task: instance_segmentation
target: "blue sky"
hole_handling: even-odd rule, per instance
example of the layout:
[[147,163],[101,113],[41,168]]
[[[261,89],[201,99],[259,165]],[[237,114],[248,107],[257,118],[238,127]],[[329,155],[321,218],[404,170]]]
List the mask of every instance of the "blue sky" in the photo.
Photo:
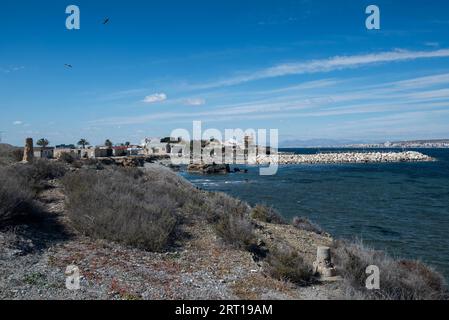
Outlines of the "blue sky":
[[[48,1],[3,0],[0,5],[0,129],[3,133],[3,142],[20,145],[27,136],[36,138],[47,137],[53,144],[77,142],[82,137],[94,144],[102,143],[107,137],[117,144],[125,141],[138,142],[145,137],[168,135],[174,128],[192,129],[192,120],[202,120],[204,128],[255,128],[278,128],[281,140],[308,139],[348,139],[370,141],[414,139],[449,138],[449,2],[442,0],[412,1],[330,1],[241,1],[169,1]],[[65,7],[71,4],[79,5],[81,12],[81,30],[70,31],[65,28]],[[381,12],[381,30],[367,30],[365,26],[365,8],[371,4],[379,5]],[[111,20],[106,26],[101,23],[106,16]]]

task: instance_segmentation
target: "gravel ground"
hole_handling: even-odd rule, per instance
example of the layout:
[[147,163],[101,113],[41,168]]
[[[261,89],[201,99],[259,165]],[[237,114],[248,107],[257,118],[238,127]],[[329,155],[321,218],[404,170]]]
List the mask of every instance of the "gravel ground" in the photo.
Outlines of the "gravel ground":
[[[93,240],[83,236],[72,230],[64,213],[64,195],[58,181],[50,181],[47,189],[39,195],[39,201],[42,207],[43,213],[31,223],[24,225],[19,224],[0,231],[0,299],[32,300],[37,299],[124,299],[128,300],[141,299],[218,299],[331,299],[339,296],[338,283],[328,283],[302,288],[287,282],[275,280],[264,273],[261,265],[254,261],[250,253],[223,246],[208,224],[200,221],[185,226],[185,231],[192,236],[178,248],[168,253],[152,253],[123,246],[112,242]],[[328,236],[323,236],[298,230],[290,226],[262,224],[258,226],[258,235],[265,243],[285,241],[302,253],[307,261],[313,261],[317,245],[329,244],[331,240]],[[80,290],[70,290],[66,288],[66,268],[70,265],[78,266],[81,274]]]

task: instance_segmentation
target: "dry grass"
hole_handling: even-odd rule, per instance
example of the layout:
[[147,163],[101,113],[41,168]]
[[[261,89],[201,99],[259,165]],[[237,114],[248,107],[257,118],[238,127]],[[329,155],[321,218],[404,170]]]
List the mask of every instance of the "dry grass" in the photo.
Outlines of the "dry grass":
[[292,224],[295,228],[311,232],[318,234],[323,234],[324,232],[321,228],[321,227],[316,224],[312,222],[308,219],[303,217],[296,217],[292,219]]
[[26,179],[10,168],[0,168],[0,224],[4,224],[4,223],[34,211],[33,200],[35,194],[32,189],[28,187],[28,184]]
[[36,193],[44,188],[45,180],[50,180],[60,178],[64,176],[68,169],[62,164],[58,162],[53,161],[44,159],[38,159],[28,164],[24,164],[20,163],[13,166],[11,168],[16,174],[24,178],[27,182],[26,187],[31,187]]
[[38,212],[34,199],[37,193],[44,188],[45,180],[58,178],[65,174],[65,168],[56,163],[45,160],[39,160],[29,164],[15,164],[11,166],[0,168],[0,221],[4,222],[33,215]]
[[67,207],[70,218],[76,228],[81,232],[92,237],[116,241],[151,251],[164,251],[175,239],[177,227],[182,209],[190,199],[190,194],[193,188],[171,172],[151,172],[145,173],[138,169],[111,168],[100,172],[89,170],[81,170],[75,173],[69,174],[63,180],[67,198]]
[[[369,299],[392,300],[423,300],[446,299],[448,298],[445,282],[443,277],[429,267],[417,261],[394,260],[383,252],[374,250],[366,247],[359,243],[349,243],[340,241],[335,244],[334,253],[334,262],[339,270],[344,279],[346,298],[351,299]],[[366,269],[369,265],[374,265],[380,268],[380,290],[368,290],[365,283],[367,278]]]
[[58,160],[59,160],[68,164],[70,164],[74,163],[76,159],[75,160],[74,156],[67,152],[62,152],[59,156]]
[[254,231],[254,227],[250,219],[250,207],[245,203],[221,193],[210,193],[207,197],[208,207],[209,209],[205,211],[207,215],[206,218],[212,224],[215,231],[220,238],[227,244],[240,249],[251,250],[256,241]]
[[0,166],[8,165],[17,162],[21,161],[23,157],[23,150],[19,148],[14,147],[8,144],[0,144]]
[[297,251],[285,245],[278,245],[277,247],[271,248],[266,260],[267,270],[271,276],[278,280],[287,281],[303,286],[308,285],[313,281],[313,274],[312,267],[307,264]]

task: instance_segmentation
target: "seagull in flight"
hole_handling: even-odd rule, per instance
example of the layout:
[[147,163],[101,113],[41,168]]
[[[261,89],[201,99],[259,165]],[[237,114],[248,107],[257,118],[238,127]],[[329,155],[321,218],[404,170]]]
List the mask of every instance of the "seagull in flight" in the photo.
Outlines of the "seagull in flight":
[[103,22],[103,25],[106,25],[109,21],[110,19],[109,18],[105,18]]

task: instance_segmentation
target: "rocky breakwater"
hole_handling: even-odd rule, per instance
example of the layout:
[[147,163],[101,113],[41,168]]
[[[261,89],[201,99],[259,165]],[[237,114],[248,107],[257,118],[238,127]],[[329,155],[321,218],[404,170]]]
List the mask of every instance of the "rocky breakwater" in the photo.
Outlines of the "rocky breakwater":
[[435,159],[419,152],[408,151],[406,152],[368,152],[364,153],[360,152],[331,153],[309,154],[282,154],[267,156],[258,156],[256,160],[256,164],[268,164],[272,163],[283,164],[327,164],[350,163],[383,163],[406,162],[424,162],[435,161]]

